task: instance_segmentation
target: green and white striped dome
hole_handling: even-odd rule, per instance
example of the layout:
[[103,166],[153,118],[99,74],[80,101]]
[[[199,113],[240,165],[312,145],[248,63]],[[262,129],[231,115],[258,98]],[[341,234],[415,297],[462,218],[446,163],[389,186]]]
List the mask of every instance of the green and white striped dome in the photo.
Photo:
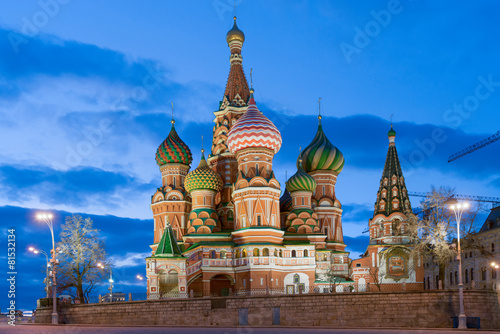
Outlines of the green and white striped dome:
[[307,191],[314,192],[316,187],[316,182],[314,178],[305,172],[301,165],[299,164],[297,172],[291,177],[286,182],[286,189],[291,193],[297,191]]
[[[308,173],[319,170],[328,170],[340,173],[344,166],[344,159],[343,155],[338,148],[333,145],[328,139],[323,131],[321,123],[321,117],[320,115],[319,120],[318,130],[313,140],[304,150],[302,154],[302,168]],[[299,161],[297,161],[297,165],[299,165]]]

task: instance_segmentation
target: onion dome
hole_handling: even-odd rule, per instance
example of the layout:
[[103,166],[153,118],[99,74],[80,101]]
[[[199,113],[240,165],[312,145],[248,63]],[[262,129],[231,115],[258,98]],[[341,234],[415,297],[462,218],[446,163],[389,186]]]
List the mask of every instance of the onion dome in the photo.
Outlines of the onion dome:
[[199,164],[197,168],[189,173],[187,175],[184,182],[184,186],[186,190],[190,193],[195,190],[213,190],[219,192],[222,188],[223,182],[219,174],[213,171],[208,165],[205,159],[204,154],[204,150],[202,150],[202,156]]
[[297,172],[291,177],[286,182],[286,189],[291,193],[298,191],[307,191],[314,192],[316,188],[316,182],[314,178],[305,172],[300,163],[301,160],[299,155],[299,163]]
[[192,155],[190,150],[188,146],[181,140],[176,131],[174,125],[176,121],[172,120],[172,125],[171,130],[168,136],[162,144],[158,148],[156,154],[156,162],[160,167],[166,164],[171,163],[178,163],[186,165],[190,165],[192,161]]
[[333,145],[328,139],[323,131],[321,121],[321,116],[318,116],[319,121],[318,130],[313,140],[304,150],[302,154],[302,168],[308,173],[319,170],[328,170],[340,173],[344,166],[344,159],[343,155],[338,148]]
[[250,90],[250,98],[247,110],[237,121],[231,128],[228,134],[228,147],[233,154],[245,148],[265,148],[273,150],[275,154],[279,151],[282,143],[282,139],[279,131],[273,123],[257,108],[253,95],[253,90]]
[[393,128],[391,123],[391,128],[388,133],[388,136],[390,137],[394,137],[396,136],[396,132]]
[[235,40],[237,40],[243,43],[245,39],[245,35],[244,34],[237,26],[236,21],[236,16],[234,16],[234,24],[231,30],[230,29],[226,35],[226,40],[228,44],[232,41]]
[[292,210],[292,199],[290,194],[288,190],[285,187],[285,190],[283,194],[280,199],[280,212],[287,212]]

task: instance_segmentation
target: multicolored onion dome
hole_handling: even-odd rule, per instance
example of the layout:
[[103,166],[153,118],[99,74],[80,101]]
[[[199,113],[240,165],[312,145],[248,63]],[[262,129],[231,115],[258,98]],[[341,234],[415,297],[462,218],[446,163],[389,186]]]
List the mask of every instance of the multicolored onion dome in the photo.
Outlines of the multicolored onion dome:
[[292,199],[290,194],[286,187],[285,190],[283,194],[280,199],[280,212],[287,212],[292,210]]
[[223,183],[222,178],[208,166],[204,156],[204,151],[202,151],[202,156],[198,167],[194,170],[188,173],[185,179],[184,184],[185,189],[190,193],[195,190],[213,190],[218,192],[222,189]]
[[[312,142],[304,150],[302,154],[302,168],[308,173],[319,170],[328,170],[340,173],[344,166],[344,159],[343,155],[327,138],[323,131],[321,123],[321,116],[318,116],[319,121],[318,130]],[[297,165],[299,165],[299,161],[297,161]]]
[[314,178],[305,172],[300,163],[300,156],[299,161],[298,171],[291,177],[286,182],[286,189],[291,193],[298,191],[307,191],[314,192],[316,188],[316,182]]
[[391,123],[391,128],[388,133],[388,136],[390,137],[394,137],[396,136],[396,132],[393,128]]
[[226,35],[226,40],[228,44],[232,41],[234,40],[238,40],[242,43],[244,42],[245,38],[245,36],[243,32],[237,27],[236,20],[236,16],[234,16],[234,24],[231,30],[230,29]]
[[192,155],[190,150],[188,146],[181,140],[176,131],[174,125],[175,123],[172,119],[172,125],[171,130],[168,136],[162,144],[158,148],[156,154],[156,161],[159,166],[162,166],[169,163],[177,163],[184,164],[189,166],[192,161]]
[[253,89],[251,93],[247,111],[238,120],[232,127],[228,135],[228,147],[233,154],[245,148],[267,148],[273,150],[275,154],[279,151],[282,143],[282,139],[279,131],[273,123],[257,108],[253,95]]

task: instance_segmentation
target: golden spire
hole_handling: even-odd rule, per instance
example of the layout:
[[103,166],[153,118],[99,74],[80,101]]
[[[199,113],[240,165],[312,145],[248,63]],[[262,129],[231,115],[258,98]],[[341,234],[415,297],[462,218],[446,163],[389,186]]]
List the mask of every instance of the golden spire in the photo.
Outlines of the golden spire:
[[173,126],[175,124],[174,115],[174,107],[173,102],[171,102],[172,108],[172,115],[171,122]]
[[318,114],[318,119],[320,120],[322,119],[321,110],[321,99],[323,98],[319,97],[318,104],[318,109],[319,107]]
[[252,94],[254,93],[253,84],[253,76],[252,71],[253,73],[253,68],[251,68],[250,71],[250,80],[251,78],[250,93]]

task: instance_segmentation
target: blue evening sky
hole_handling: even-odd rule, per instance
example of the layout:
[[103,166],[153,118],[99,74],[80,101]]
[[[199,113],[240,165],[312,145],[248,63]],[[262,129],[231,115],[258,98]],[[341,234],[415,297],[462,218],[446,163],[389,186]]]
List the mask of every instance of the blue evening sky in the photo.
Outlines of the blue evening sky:
[[[229,69],[229,52],[224,35],[232,27],[233,1],[111,1],[44,0],[0,2],[0,207],[3,240],[9,227],[17,228],[19,272],[19,308],[34,309],[34,300],[42,295],[42,259],[25,253],[29,244],[49,250],[49,230],[33,220],[37,209],[54,211],[57,234],[65,216],[75,212],[92,218],[106,239],[108,252],[117,266],[117,291],[145,291],[144,283],[135,282],[134,275],[145,271],[143,258],[148,254],[153,237],[150,197],[162,181],[154,158],[155,150],[170,130],[170,103],[174,101],[177,132],[193,151],[195,167],[200,159],[201,136],[212,137],[213,113],[222,97]],[[323,125],[329,140],[343,152],[346,161],[344,171],[339,175],[336,192],[344,208],[343,221],[345,240],[354,259],[366,248],[367,235],[362,233],[371,215],[386,154],[391,114],[397,134],[396,143],[409,191],[429,192],[431,185],[455,187],[457,193],[500,197],[499,141],[449,164],[448,156],[500,130],[500,44],[498,39],[500,3],[496,1],[467,2],[410,0],[392,1],[238,1],[236,6],[239,26],[247,37],[243,48],[244,68],[248,79],[252,67],[257,106],[278,126],[284,143],[273,164],[283,188],[286,172],[293,175],[299,147],[308,145],[317,130],[317,98],[322,97]],[[417,208],[420,199],[412,197],[412,205]],[[4,296],[0,308],[5,310]]]

